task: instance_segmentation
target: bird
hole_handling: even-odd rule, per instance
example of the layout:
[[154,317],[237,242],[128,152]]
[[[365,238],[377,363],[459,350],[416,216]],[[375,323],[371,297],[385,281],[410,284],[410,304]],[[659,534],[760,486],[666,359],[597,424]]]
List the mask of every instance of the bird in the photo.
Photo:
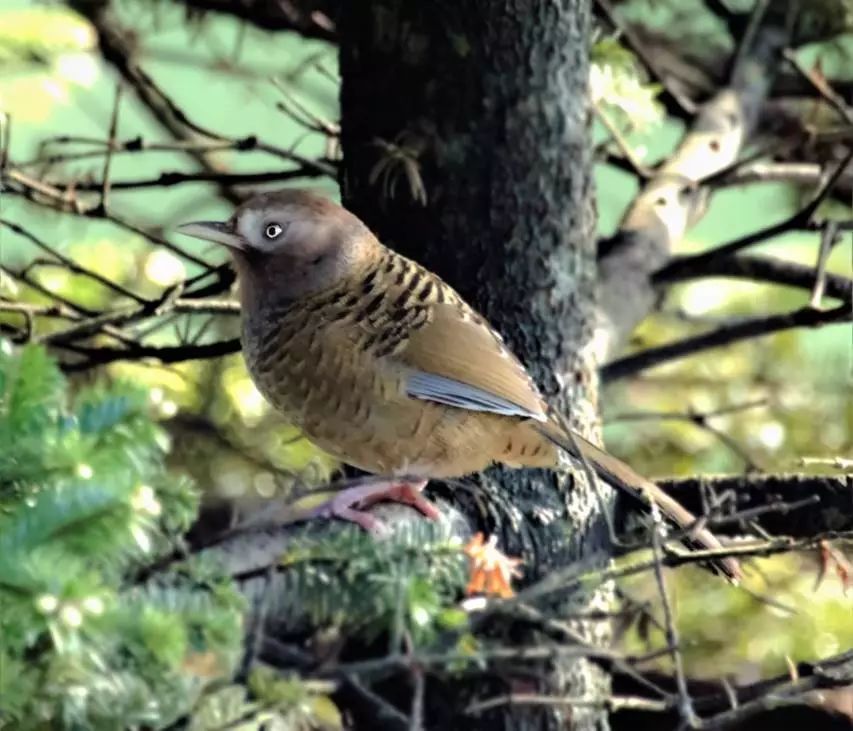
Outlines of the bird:
[[[373,533],[381,530],[377,519],[364,509],[381,500],[408,504],[432,519],[440,512],[421,492],[429,480],[459,478],[498,463],[517,468],[557,468],[567,459],[587,465],[603,480],[658,510],[684,532],[686,544],[719,552],[723,544],[693,515],[657,485],[568,428],[565,418],[553,412],[521,361],[513,354],[499,333],[445,281],[421,265],[385,246],[356,215],[319,193],[290,188],[256,194],[238,206],[227,221],[196,221],[178,226],[178,232],[228,247],[239,282],[242,350],[251,379],[268,402],[316,445],[339,460],[373,475],[374,479],[342,489],[311,510],[309,516],[348,520]],[[724,556],[711,562],[714,569],[735,583],[741,577],[738,561]]]

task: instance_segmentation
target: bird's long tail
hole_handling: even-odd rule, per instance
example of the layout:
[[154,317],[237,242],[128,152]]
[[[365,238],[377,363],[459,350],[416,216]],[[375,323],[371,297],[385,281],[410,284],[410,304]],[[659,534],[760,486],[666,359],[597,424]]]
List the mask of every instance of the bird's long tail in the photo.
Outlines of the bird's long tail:
[[[598,476],[607,483],[623,490],[646,505],[654,503],[665,517],[686,533],[683,541],[687,546],[710,550],[720,550],[724,548],[715,535],[700,523],[694,515],[654,483],[638,474],[626,464],[596,446],[573,431],[567,434],[568,428],[551,421],[535,425],[536,429],[550,441],[576,460],[586,461]],[[722,557],[708,562],[711,568],[724,575],[733,583],[737,583],[742,575],[739,563],[732,557]]]

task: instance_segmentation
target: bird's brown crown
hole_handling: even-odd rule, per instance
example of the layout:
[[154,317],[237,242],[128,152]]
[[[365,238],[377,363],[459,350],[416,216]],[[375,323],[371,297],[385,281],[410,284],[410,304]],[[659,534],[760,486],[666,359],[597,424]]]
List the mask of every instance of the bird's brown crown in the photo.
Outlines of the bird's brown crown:
[[230,228],[242,244],[232,249],[243,289],[262,289],[254,294],[265,300],[271,288],[282,298],[294,299],[325,290],[362,269],[377,256],[381,247],[369,230],[358,218],[342,207],[324,197],[305,190],[284,190],[255,196],[240,206],[229,221]]

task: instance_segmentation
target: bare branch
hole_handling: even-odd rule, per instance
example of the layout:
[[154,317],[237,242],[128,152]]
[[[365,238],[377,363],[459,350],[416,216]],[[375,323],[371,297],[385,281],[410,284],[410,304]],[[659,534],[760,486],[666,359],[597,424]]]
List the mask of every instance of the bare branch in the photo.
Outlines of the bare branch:
[[280,2],[269,0],[178,0],[185,6],[198,12],[212,12],[234,16],[265,30],[276,31],[292,31],[309,38],[314,38],[331,42],[337,42],[337,35],[333,19],[337,14],[337,3],[333,0],[288,0]]
[[785,474],[779,475],[737,475],[718,477],[698,477],[658,480],[658,485],[695,514],[704,514],[710,498],[719,504],[718,518],[712,521],[715,532],[735,535],[744,533],[744,526],[731,517],[747,511],[796,503],[806,500],[810,502],[793,511],[782,509],[765,512],[758,517],[752,517],[767,533],[801,539],[832,531],[853,531],[853,475],[829,475]]
[[715,417],[726,416],[752,409],[767,406],[767,399],[759,399],[706,412],[698,412],[691,409],[681,412],[631,412],[606,416],[605,421],[609,423],[621,421],[662,420],[672,420],[688,422],[713,435],[725,446],[732,451],[742,459],[748,471],[752,472],[760,470],[755,460],[738,441],[730,437],[727,433],[710,423]]
[[700,183],[736,162],[749,141],[770,88],[781,51],[787,41],[787,8],[775,7],[767,10],[767,17],[732,72],[729,84],[703,105],[675,152],[657,169],[654,177],[645,185],[629,207],[616,234],[601,244],[599,267],[602,319],[599,349],[602,359],[615,352],[635,326],[657,303],[657,294],[649,276],[667,263],[671,252],[690,227],[705,214],[709,191]]
[[[111,10],[109,0],[69,0],[69,5],[91,23],[97,34],[100,51],[105,60],[113,65],[148,109],[155,120],[178,140],[195,142],[195,131],[187,124],[183,114],[177,106],[154,82],[135,60],[136,48],[132,33],[119,25]],[[205,154],[189,150],[189,154],[207,171],[223,172]],[[222,187],[221,194],[232,203],[240,203],[241,197],[232,190]]]
[[602,109],[600,105],[594,104],[593,107],[595,113],[599,120],[610,134],[610,140],[615,143],[622,154],[622,159],[627,163],[626,168],[640,179],[648,179],[651,175],[651,171],[637,158],[628,142],[624,137],[615,123],[611,121],[606,112]]
[[799,59],[794,51],[787,48],[783,53],[785,58],[797,71],[838,114],[846,123],[853,124],[853,110],[848,105],[843,97],[835,91],[825,79],[813,70],[808,69]]
[[191,360],[214,358],[239,352],[240,348],[240,340],[235,338],[227,340],[204,344],[164,346],[156,346],[137,344],[130,344],[127,348],[121,349],[102,347],[86,347],[67,344],[63,344],[64,347],[86,358],[78,362],[60,364],[65,372],[76,372],[118,361],[129,361],[151,359],[164,363],[173,363]]
[[816,327],[830,324],[853,321],[853,308],[847,303],[828,311],[817,310],[809,306],[790,312],[776,315],[752,317],[732,325],[721,327],[714,331],[691,337],[669,344],[648,349],[612,362],[602,368],[601,377],[606,383],[627,377],[665,362],[685,357],[705,350],[794,328],[805,327]]
[[102,286],[120,296],[131,299],[138,303],[147,303],[146,299],[126,288],[117,282],[79,264],[72,259],[64,255],[16,223],[0,218],[0,225],[5,227],[24,238],[37,247],[51,256],[57,264],[62,266],[72,273],[82,275],[96,282]]
[[466,709],[465,713],[473,715],[504,706],[521,706],[528,705],[557,707],[564,706],[581,708],[586,707],[599,708],[612,713],[624,710],[631,710],[649,712],[662,712],[671,708],[672,704],[666,701],[658,701],[637,696],[612,696],[605,698],[590,698],[558,697],[527,693],[513,693],[506,695],[498,696],[470,704]]
[[[759,721],[758,716],[767,712],[796,706],[820,709],[826,705],[821,702],[820,695],[844,692],[853,680],[853,653],[847,652],[815,662],[801,662],[791,672],[743,685],[721,684],[718,680],[690,679],[688,685],[697,711],[703,715],[701,729],[777,728],[781,722],[778,714]],[[679,728],[679,719],[674,708],[655,713],[639,715],[630,708],[617,710],[610,720],[613,729],[666,731]],[[652,702],[657,701],[634,678],[617,671],[615,675],[614,694],[645,698]],[[828,706],[826,716],[812,715],[808,718],[819,725],[809,727],[815,730],[846,727],[849,721],[841,715],[833,717]],[[653,679],[666,688],[674,687],[676,680],[654,672]],[[792,709],[784,717],[791,727],[797,727],[803,716],[793,716]]]
[[688,689],[680,647],[679,634],[675,625],[675,619],[668,593],[662,567],[662,535],[664,528],[659,511],[653,506],[653,516],[655,524],[652,533],[652,538],[654,573],[655,579],[663,609],[666,644],[669,648],[675,674],[678,697],[678,711],[683,723],[690,728],[697,728],[699,724]]
[[[124,190],[157,187],[169,187],[186,183],[214,183],[227,186],[276,182],[327,175],[327,172],[319,172],[315,167],[251,173],[236,173],[218,172],[209,170],[192,173],[188,173],[177,171],[168,171],[160,173],[157,177],[137,180],[121,180],[113,181],[110,186],[114,190]],[[79,182],[73,184],[73,189],[78,191],[96,190],[103,186],[101,182]]]
[[[238,305],[233,302],[223,302],[173,299],[170,295],[178,290],[167,291],[157,302],[149,302],[139,308],[114,309],[78,323],[71,327],[50,334],[42,338],[39,342],[52,346],[73,345],[77,341],[85,339],[100,332],[108,325],[122,326],[148,318],[160,317],[170,313],[211,314],[238,314]],[[201,347],[196,345],[187,347]]]
[[103,210],[99,204],[86,206],[73,193],[71,188],[60,190],[34,180],[14,169],[9,169],[4,180],[0,181],[13,184],[5,189],[5,194],[17,194],[37,204],[59,211],[89,218],[105,220],[146,239],[156,245],[167,249],[183,259],[199,266],[206,270],[213,270],[213,266],[203,259],[191,253],[153,232],[124,219],[109,211]]
[[743,249],[787,232],[791,230],[804,229],[810,230],[819,227],[814,224],[813,217],[820,205],[824,202],[831,191],[853,160],[853,147],[846,156],[824,180],[807,205],[797,211],[786,219],[740,237],[728,243],[697,255],[685,257],[676,262],[672,262],[655,273],[653,277],[657,281],[683,268],[700,267],[709,260],[733,254]]
[[827,221],[824,225],[821,235],[819,248],[816,265],[816,274],[814,284],[810,301],[810,305],[815,308],[820,308],[826,287],[826,265],[829,254],[836,241],[838,227],[838,223],[834,221]]
[[115,144],[121,99],[123,88],[119,82],[116,87],[113,109],[110,122],[108,137],[107,151],[105,157],[102,175],[100,208],[106,211],[110,189],[110,168]]
[[[824,170],[820,164],[811,162],[795,161],[765,162],[761,161],[739,167],[718,181],[718,186],[722,187],[735,186],[755,183],[778,182],[790,183],[799,186],[818,186],[824,177]],[[853,188],[853,170],[848,166],[846,172],[842,174],[833,191],[835,197],[849,202]]]
[[[774,257],[755,255],[737,255],[709,259],[687,266],[681,265],[685,257],[676,257],[672,259],[673,266],[669,271],[660,273],[656,278],[661,284],[714,276],[734,278],[784,285],[806,290],[810,290],[818,273],[813,268]],[[836,274],[825,273],[825,295],[839,300],[848,301],[853,300],[853,280]]]
[[[130,32],[120,26],[111,12],[108,0],[69,0],[70,5],[90,21],[98,34],[100,50],[106,61],[112,64],[132,87],[157,121],[177,139],[196,144],[198,135],[222,142],[234,142],[234,140],[210,131],[191,121],[187,115],[153,80],[139,65],[135,59],[136,49]],[[289,150],[265,143],[257,143],[257,148],[297,163],[304,168],[313,169],[319,174],[334,174],[334,169]],[[221,166],[191,144],[186,151],[210,173],[223,173]],[[235,204],[243,201],[243,195],[224,184],[219,187],[223,197]]]

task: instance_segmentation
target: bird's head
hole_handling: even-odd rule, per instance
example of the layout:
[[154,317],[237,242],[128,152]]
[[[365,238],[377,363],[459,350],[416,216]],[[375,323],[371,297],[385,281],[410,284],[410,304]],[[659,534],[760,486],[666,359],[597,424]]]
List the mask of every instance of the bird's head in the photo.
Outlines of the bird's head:
[[358,218],[342,207],[322,196],[308,191],[289,189],[255,196],[238,207],[230,219],[224,222],[202,221],[183,224],[177,229],[180,233],[224,245],[230,249],[240,280],[244,296],[253,292],[268,301],[278,295],[283,299],[294,299],[324,290],[361,269],[376,253],[378,243],[369,230]]

